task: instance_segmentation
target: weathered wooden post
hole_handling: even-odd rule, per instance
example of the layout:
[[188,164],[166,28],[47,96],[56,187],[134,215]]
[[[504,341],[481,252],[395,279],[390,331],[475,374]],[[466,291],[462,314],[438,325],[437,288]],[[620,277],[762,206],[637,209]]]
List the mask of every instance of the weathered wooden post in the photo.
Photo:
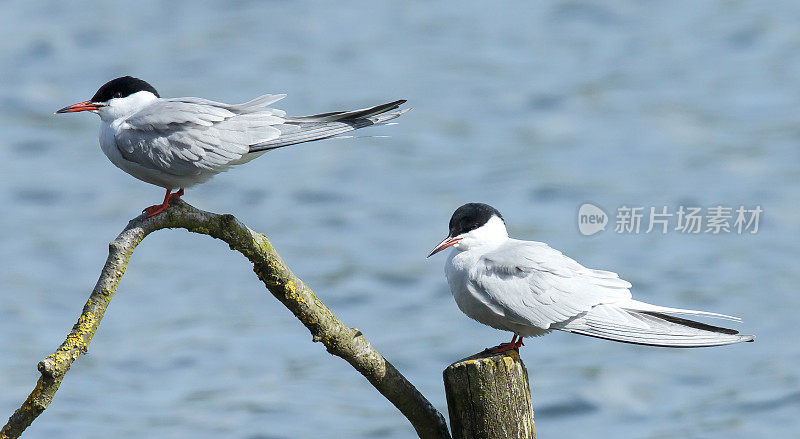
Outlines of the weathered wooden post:
[[511,350],[501,354],[481,353],[463,359],[448,366],[443,373],[453,439],[508,439],[512,438],[535,439],[532,403],[527,371],[517,351]]

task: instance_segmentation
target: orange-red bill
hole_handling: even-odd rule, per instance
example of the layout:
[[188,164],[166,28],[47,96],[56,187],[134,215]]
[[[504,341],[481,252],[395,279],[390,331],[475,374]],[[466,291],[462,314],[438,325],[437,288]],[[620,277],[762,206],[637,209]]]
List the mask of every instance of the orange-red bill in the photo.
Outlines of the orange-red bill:
[[56,114],[61,113],[68,113],[86,111],[93,111],[98,109],[102,106],[93,102],[89,101],[83,101],[63,108],[55,112]]
[[429,257],[441,251],[458,243],[462,238],[455,238],[447,237],[439,244],[435,247],[427,257]]

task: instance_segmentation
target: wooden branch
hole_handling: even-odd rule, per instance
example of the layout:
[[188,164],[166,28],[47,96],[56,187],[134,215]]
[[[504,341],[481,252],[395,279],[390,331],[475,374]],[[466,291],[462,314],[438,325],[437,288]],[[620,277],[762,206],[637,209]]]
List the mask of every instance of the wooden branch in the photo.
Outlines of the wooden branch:
[[517,351],[512,350],[498,355],[484,352],[468,357],[450,365],[443,373],[453,436],[454,439],[536,439],[530,390],[527,371]]
[[343,358],[359,372],[409,420],[421,438],[450,438],[446,423],[443,417],[421,393],[371,345],[360,331],[341,322],[304,283],[291,272],[265,235],[252,231],[231,215],[222,215],[199,210],[178,199],[168,210],[151,218],[140,216],[131,220],[127,226],[109,246],[109,255],[98,281],[72,330],[58,349],[37,365],[41,375],[34,389],[20,408],[16,410],[0,433],[0,439],[17,438],[49,405],[70,366],[88,347],[118,286],[136,246],[150,233],[165,228],[182,228],[192,232],[208,235],[228,243],[231,249],[240,252],[253,263],[254,271],[270,292],[294,314],[310,331],[315,342],[322,342],[329,353]]

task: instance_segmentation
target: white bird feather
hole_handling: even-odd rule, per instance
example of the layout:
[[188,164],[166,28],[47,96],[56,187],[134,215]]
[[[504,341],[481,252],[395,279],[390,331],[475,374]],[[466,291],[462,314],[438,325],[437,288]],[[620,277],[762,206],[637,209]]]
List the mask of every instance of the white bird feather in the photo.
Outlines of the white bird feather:
[[735,331],[671,316],[675,314],[738,320],[734,317],[721,314],[653,305],[632,299],[631,284],[612,272],[587,268],[544,243],[509,238],[502,217],[492,206],[470,203],[456,210],[450,223],[450,234],[431,254],[452,246],[444,268],[453,295],[460,309],[470,317],[486,325],[525,337],[543,335],[555,329],[628,343],[676,347],[693,347],[721,345],[754,340],[752,335],[740,335]]
[[187,188],[203,182],[234,165],[245,163],[270,150],[299,143],[328,138],[371,125],[380,125],[405,113],[408,109],[397,109],[406,101],[400,100],[359,110],[332,112],[309,116],[287,117],[284,111],[269,107],[286,96],[282,94],[260,96],[242,104],[228,104],[194,97],[172,98],[161,98],[151,85],[137,78],[121,77],[108,82],[99,89],[92,99],[63,108],[56,113],[91,111],[101,116],[100,140],[101,148],[113,164],[138,179],[168,189],[165,201],[152,212],[160,211],[167,206],[171,189]]

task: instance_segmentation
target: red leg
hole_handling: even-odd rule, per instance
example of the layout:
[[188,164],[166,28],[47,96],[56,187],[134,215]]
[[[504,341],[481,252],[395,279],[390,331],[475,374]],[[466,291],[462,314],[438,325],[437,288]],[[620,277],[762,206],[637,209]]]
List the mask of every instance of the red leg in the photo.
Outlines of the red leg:
[[512,338],[511,342],[507,343],[502,343],[499,345],[492,348],[486,349],[492,353],[500,353],[505,352],[511,350],[518,350],[520,346],[524,345],[522,337],[515,334]]
[[154,205],[146,208],[142,211],[146,213],[148,218],[162,212],[167,209],[170,205],[170,201],[174,200],[178,198],[184,194],[184,189],[180,188],[175,194],[171,194],[171,189],[167,189],[163,202],[159,205]]
[[184,193],[184,188],[179,188],[179,189],[176,193],[169,195],[169,200],[167,201],[173,201],[173,200],[181,197]]

